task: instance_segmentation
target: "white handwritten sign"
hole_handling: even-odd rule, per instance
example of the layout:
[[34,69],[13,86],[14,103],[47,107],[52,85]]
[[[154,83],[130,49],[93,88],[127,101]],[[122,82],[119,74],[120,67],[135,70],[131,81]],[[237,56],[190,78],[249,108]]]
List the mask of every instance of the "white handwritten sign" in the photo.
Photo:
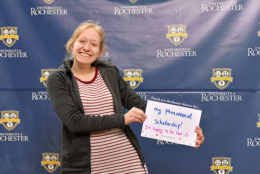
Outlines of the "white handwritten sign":
[[175,143],[180,144],[191,146],[195,146],[196,142],[196,135],[195,128],[199,125],[202,111],[200,110],[186,107],[169,104],[150,100],[149,99],[147,103],[146,112],[147,118],[143,124],[141,136]]

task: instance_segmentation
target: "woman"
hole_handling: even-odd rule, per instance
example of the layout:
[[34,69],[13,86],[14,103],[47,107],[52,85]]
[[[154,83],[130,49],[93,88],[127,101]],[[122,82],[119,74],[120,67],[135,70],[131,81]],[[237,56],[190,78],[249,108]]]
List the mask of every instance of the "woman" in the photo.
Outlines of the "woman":
[[[110,62],[104,62],[99,59],[105,51],[104,38],[104,32],[102,27],[90,21],[85,21],[78,26],[69,40],[66,45],[67,52],[71,55],[71,58],[65,60],[58,70],[50,75],[48,79],[48,93],[52,104],[57,114],[63,122],[62,159],[61,173],[65,174],[110,173],[138,173],[143,174],[148,173],[142,153],[136,137],[128,125],[134,122],[143,123],[146,118],[145,111],[146,104],[127,84],[121,77],[116,67]],[[198,126],[196,130],[198,135],[196,148],[203,142],[204,137],[200,128]],[[123,106],[130,110],[124,115]]]

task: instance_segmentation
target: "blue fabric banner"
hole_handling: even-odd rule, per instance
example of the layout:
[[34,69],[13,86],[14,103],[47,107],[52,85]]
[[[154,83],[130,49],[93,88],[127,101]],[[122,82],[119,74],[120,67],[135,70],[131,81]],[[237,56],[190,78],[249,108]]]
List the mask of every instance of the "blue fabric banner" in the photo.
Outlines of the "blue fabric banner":
[[147,164],[150,174],[186,174],[190,173],[201,174],[211,173],[220,174],[258,174],[260,170],[258,163],[260,159],[258,152],[260,148],[260,111],[259,107],[260,99],[260,4],[259,0],[147,0],[97,0],[93,1],[79,0],[75,1],[67,0],[9,0],[1,2],[0,19],[0,96],[0,147],[1,151],[0,164],[0,174],[35,174],[60,173],[60,153],[62,133],[62,124],[51,106],[46,89],[46,81],[50,73],[56,70],[63,60],[66,53],[64,45],[78,24],[86,20],[94,20],[104,27],[106,33],[105,42],[108,48],[104,55],[104,59],[112,59],[119,69],[122,76],[137,93],[145,100],[150,96],[182,103],[200,106],[202,113],[200,125],[204,132],[205,141],[199,149],[141,137],[141,124],[135,124],[131,125],[139,139]]

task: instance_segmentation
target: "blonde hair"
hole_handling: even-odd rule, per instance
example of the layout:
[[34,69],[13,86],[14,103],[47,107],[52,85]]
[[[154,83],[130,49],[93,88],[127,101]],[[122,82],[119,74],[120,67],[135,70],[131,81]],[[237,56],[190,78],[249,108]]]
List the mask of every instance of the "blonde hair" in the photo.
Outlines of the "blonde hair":
[[66,42],[65,47],[68,53],[71,55],[72,51],[72,47],[74,43],[77,39],[81,33],[82,32],[86,29],[88,28],[92,28],[96,30],[96,31],[99,35],[101,40],[100,45],[100,52],[102,53],[101,55],[105,52],[106,48],[104,41],[105,33],[102,27],[97,23],[91,20],[87,20],[79,24],[77,28],[74,31],[72,35],[68,41]]

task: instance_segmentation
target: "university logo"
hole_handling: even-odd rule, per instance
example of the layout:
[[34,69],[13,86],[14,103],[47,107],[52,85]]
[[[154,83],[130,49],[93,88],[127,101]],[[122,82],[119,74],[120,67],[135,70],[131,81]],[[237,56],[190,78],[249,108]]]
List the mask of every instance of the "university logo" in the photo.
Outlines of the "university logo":
[[42,69],[41,71],[41,75],[40,82],[42,82],[43,83],[46,88],[47,86],[47,79],[50,74],[55,71],[57,70],[55,69]]
[[168,32],[166,36],[171,42],[172,43],[175,45],[179,45],[181,43],[188,37],[188,33],[186,33],[186,26],[184,25],[169,25],[168,28]]
[[130,2],[135,3],[139,0],[129,0]]
[[216,87],[222,90],[226,88],[230,83],[231,81],[232,83],[233,79],[231,76],[231,69],[225,68],[215,68],[217,69],[213,69],[212,72],[211,82],[215,84]]
[[58,153],[42,153],[42,157],[41,166],[43,166],[47,172],[48,171],[50,173],[52,173],[60,166],[59,155]]
[[133,89],[137,88],[140,84],[141,83],[143,82],[142,74],[142,70],[140,69],[125,69],[124,72],[124,80],[129,83],[130,87]]
[[258,113],[258,118],[257,127],[260,128],[260,113]]
[[19,112],[20,111],[11,110],[7,110],[9,111],[1,111],[1,115],[0,124],[1,124],[9,131],[13,130],[19,123],[20,125]]
[[1,31],[0,40],[2,40],[5,45],[9,47],[13,46],[15,44],[16,40],[19,40],[19,36],[17,34],[17,27],[1,27]]
[[220,157],[214,157],[213,156],[212,161],[211,171],[214,171],[215,174],[227,174],[231,172],[232,172],[231,159],[232,158]]
[[258,37],[260,37],[260,31],[258,31]]
[[54,2],[54,0],[44,0],[45,3],[50,4]]

